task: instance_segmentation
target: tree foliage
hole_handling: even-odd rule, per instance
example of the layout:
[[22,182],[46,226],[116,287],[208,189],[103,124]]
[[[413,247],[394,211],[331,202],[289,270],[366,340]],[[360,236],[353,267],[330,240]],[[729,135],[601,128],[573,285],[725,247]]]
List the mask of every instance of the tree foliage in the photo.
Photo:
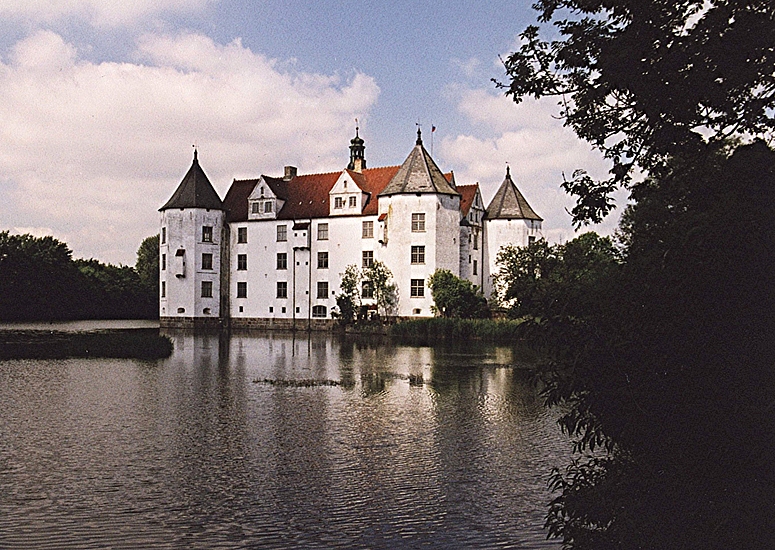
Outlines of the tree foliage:
[[[521,47],[504,60],[508,81],[500,84],[517,103],[525,96],[540,97],[551,96],[560,98],[560,117],[581,137],[600,149],[612,163],[609,180],[595,182],[581,170],[562,185],[579,201],[572,212],[576,223],[600,221],[612,208],[611,192],[619,186],[630,187],[635,167],[655,177],[672,157],[704,156],[732,138],[772,133],[775,123],[775,4],[769,0],[536,0],[541,26],[533,25],[524,29]],[[555,35],[556,39],[543,39],[542,34]]]
[[362,276],[360,271],[356,265],[347,265],[343,274],[341,274],[340,287],[340,293],[335,295],[338,311],[338,316],[340,323],[347,325],[351,324],[355,321],[358,310],[361,304],[360,297],[360,287]]
[[160,273],[159,266],[160,244],[160,239],[158,233],[143,240],[137,251],[137,258],[135,268],[142,284],[155,296],[159,296],[159,285]]
[[93,259],[88,260],[74,259],[67,245],[49,236],[38,238],[28,235],[11,235],[8,231],[0,232],[0,278],[4,285],[4,291],[0,296],[0,321],[15,321],[121,318],[151,318],[158,315],[158,295],[143,285],[137,272],[132,267],[104,264]]
[[427,284],[431,292],[436,313],[443,317],[468,319],[489,317],[487,302],[480,289],[467,280],[458,277],[448,270],[442,269],[437,269],[428,280]]
[[397,288],[394,282],[392,282],[393,274],[383,262],[375,260],[372,264],[367,267],[363,268],[362,276],[364,281],[368,282],[373,290],[373,294],[379,313],[384,317],[392,315],[398,302]]
[[510,304],[509,313],[513,318],[527,316],[546,318],[571,317],[579,319],[588,315],[595,310],[600,302],[600,294],[606,292],[610,281],[620,267],[621,255],[609,237],[602,237],[593,232],[588,232],[564,244],[549,245],[545,240],[539,240],[525,247],[508,245],[501,248],[496,258],[498,270],[493,280],[500,302]]

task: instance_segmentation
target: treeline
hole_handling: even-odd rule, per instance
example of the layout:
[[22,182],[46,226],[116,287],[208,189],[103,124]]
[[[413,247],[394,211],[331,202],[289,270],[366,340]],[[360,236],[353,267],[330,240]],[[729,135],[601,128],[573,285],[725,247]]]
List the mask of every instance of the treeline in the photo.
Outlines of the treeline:
[[[158,253],[153,251],[154,241],[158,250],[157,236],[146,239],[139,249],[137,268],[104,264],[96,260],[73,259],[71,251],[66,244],[50,236],[39,238],[28,235],[13,235],[4,230],[0,235],[0,279],[4,289],[0,296],[0,322],[90,319],[116,319],[120,318],[149,319],[158,317]],[[154,260],[157,264],[154,277]]]

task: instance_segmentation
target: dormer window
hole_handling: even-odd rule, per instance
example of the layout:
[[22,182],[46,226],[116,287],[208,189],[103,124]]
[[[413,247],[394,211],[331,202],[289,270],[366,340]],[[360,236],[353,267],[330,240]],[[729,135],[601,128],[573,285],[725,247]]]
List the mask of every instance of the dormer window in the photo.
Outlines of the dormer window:
[[349,207],[351,208],[355,208],[357,205],[357,197],[355,196],[350,196],[349,199]]
[[258,202],[253,202],[251,208],[251,213],[256,214],[260,214],[260,208],[261,204]]
[[334,202],[334,208],[339,209],[343,208],[344,202],[344,198],[342,197],[335,197]]
[[263,209],[264,213],[272,213],[273,211],[273,206],[271,201],[265,201],[263,205]]

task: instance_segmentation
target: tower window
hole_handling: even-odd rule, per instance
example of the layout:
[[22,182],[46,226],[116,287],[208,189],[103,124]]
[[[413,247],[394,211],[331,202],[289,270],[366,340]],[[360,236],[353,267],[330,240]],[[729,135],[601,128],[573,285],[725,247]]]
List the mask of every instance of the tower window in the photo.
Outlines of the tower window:
[[287,241],[287,226],[285,225],[280,225],[278,226],[277,227],[277,242],[283,242]]
[[202,229],[202,242],[213,242],[213,227],[211,226],[203,226]]
[[473,275],[477,275],[477,260],[473,260]]
[[202,256],[202,269],[205,270],[212,270],[213,268],[213,255],[210,253],[203,253]]
[[425,246],[411,246],[411,264],[425,264]]
[[166,255],[164,252],[161,256],[161,271],[166,270]]
[[247,254],[238,254],[237,257],[237,270],[241,270],[242,271],[247,270]]
[[201,290],[201,296],[204,298],[213,298],[213,281],[202,281]]
[[411,226],[411,232],[425,232],[425,213],[412,213]]
[[362,238],[366,239],[367,238],[373,238],[374,222],[372,221],[362,221]]
[[164,298],[166,297],[166,281],[162,281],[161,284],[161,297]]
[[161,244],[165,244],[166,242],[166,227],[162,227],[161,232]]
[[362,267],[366,268],[372,266],[374,262],[374,258],[373,251],[363,251],[362,254]]
[[410,284],[410,297],[424,297],[424,279],[411,279]]
[[247,243],[247,227],[241,227],[239,228],[238,229],[238,243]]
[[237,298],[246,298],[247,296],[247,282],[238,282],[237,285]]

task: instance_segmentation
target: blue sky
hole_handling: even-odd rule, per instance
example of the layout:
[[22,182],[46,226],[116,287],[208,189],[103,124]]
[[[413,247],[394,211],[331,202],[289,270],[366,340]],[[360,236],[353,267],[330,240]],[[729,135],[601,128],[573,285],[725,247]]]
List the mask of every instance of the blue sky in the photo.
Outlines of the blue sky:
[[[157,231],[157,208],[170,196],[190,164],[192,143],[199,147],[201,164],[222,197],[232,179],[279,173],[284,164],[295,164],[302,173],[339,170],[347,164],[348,146],[358,117],[369,167],[400,164],[412,148],[418,121],[429,149],[433,124],[433,156],[444,170],[454,170],[458,183],[480,182],[487,202],[503,179],[507,161],[519,187],[543,219],[546,237],[555,242],[574,237],[567,211],[573,201],[558,188],[563,175],[582,167],[599,176],[606,172],[605,162],[557,121],[555,101],[528,101],[518,106],[503,97],[490,80],[504,76],[497,56],[507,54],[517,43],[519,31],[536,19],[530,1],[438,2],[171,0],[100,1],[96,0],[0,0],[0,137],[0,229],[53,235],[69,243],[76,256],[132,265],[141,239]],[[596,229],[609,234],[617,222],[617,214]]]

